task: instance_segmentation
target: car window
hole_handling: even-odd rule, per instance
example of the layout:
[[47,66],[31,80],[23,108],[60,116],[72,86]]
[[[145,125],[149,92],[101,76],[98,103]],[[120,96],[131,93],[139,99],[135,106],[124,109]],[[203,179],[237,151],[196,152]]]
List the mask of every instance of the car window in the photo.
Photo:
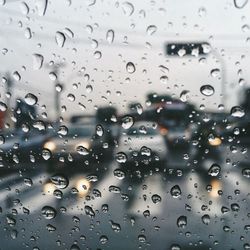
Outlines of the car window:
[[250,0],[61,0],[0,0],[0,250],[58,250],[137,250],[240,250],[250,249],[250,58]]

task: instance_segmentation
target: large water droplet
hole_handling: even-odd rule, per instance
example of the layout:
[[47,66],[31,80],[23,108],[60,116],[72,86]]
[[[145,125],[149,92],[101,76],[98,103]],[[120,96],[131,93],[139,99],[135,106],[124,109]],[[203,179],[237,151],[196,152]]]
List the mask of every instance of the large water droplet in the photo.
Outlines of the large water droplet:
[[191,92],[187,90],[183,90],[180,95],[180,100],[183,102],[187,102],[189,98],[190,93]]
[[201,85],[200,92],[205,96],[212,96],[214,93],[214,88],[210,85],[203,85],[202,87]]
[[127,160],[127,155],[125,153],[121,152],[120,152],[116,154],[116,161],[119,163],[125,163]]
[[208,225],[210,222],[210,216],[208,214],[204,214],[206,215],[203,215],[201,219],[202,219],[202,222],[206,225]]
[[183,228],[185,228],[187,224],[187,217],[185,216],[180,216],[177,220],[177,226]]
[[106,39],[109,44],[113,43],[114,39],[114,31],[112,30],[108,30],[106,34]]
[[19,72],[15,71],[14,73],[13,71],[13,77],[15,81],[20,81],[21,79],[21,74],[20,76]]
[[123,170],[119,169],[115,169],[113,172],[114,176],[119,179],[121,180],[125,178],[125,172]]
[[173,198],[177,198],[181,196],[181,190],[179,186],[177,185],[176,185],[172,187],[170,191],[170,195],[171,194]]
[[92,208],[92,207],[86,205],[84,209],[86,214],[87,215],[92,218],[95,217],[95,213]]
[[80,145],[80,146],[77,147],[76,150],[80,155],[84,155],[85,156],[89,154],[89,150],[86,148]]
[[128,2],[123,2],[121,6],[124,14],[127,16],[131,16],[132,15],[134,11],[134,7],[132,3]]
[[96,124],[96,134],[101,137],[102,135],[103,137],[104,131],[102,125],[98,124],[97,126]]
[[19,6],[20,6],[20,9],[23,15],[27,15],[29,13],[29,9],[28,5],[24,2],[21,2]]
[[48,160],[51,158],[51,154],[50,150],[46,149],[43,149],[42,151],[42,155],[43,159]]
[[242,175],[247,178],[250,178],[250,168],[246,168],[242,170]]
[[56,32],[56,34],[55,39],[58,46],[62,48],[64,45],[66,39],[65,35],[61,32],[57,31],[59,32]]
[[146,31],[148,35],[152,35],[157,31],[157,27],[155,25],[152,25],[148,26]]
[[235,7],[240,9],[244,7],[248,2],[248,0],[234,0],[234,3]]
[[154,196],[153,194],[151,198],[153,202],[153,203],[157,204],[161,202],[162,199],[161,198],[158,194],[154,194]]
[[216,68],[214,69],[212,69],[210,73],[212,77],[216,78],[220,78],[221,77],[221,73],[220,69]]
[[36,0],[36,6],[38,13],[39,16],[44,16],[46,12],[48,0]]
[[126,68],[127,72],[131,74],[135,72],[136,70],[135,66],[132,62],[128,62],[126,66]]
[[238,106],[234,106],[233,108],[232,106],[231,112],[231,116],[235,117],[239,117],[240,118],[244,116],[245,114],[244,110],[240,107]]
[[99,240],[102,245],[106,244],[108,241],[108,237],[104,235],[100,236]]
[[60,135],[64,136],[67,135],[68,131],[68,128],[66,126],[62,125],[63,126],[60,126],[57,133]]
[[69,182],[67,178],[63,175],[61,174],[57,174],[51,177],[51,181],[56,187],[60,189],[64,189],[68,186]]
[[55,218],[56,216],[56,210],[53,208],[49,206],[44,206],[42,209],[42,214],[45,219],[50,219],[48,220]]
[[33,69],[36,70],[40,69],[41,68],[43,64],[44,58],[41,54],[33,54]]
[[28,105],[32,106],[36,104],[38,100],[38,99],[34,94],[30,93],[28,93],[25,97],[25,101]]
[[215,164],[214,164],[209,168],[208,173],[208,175],[213,176],[218,176],[220,174],[221,168],[219,165]]
[[134,120],[132,116],[126,116],[122,118],[122,126],[124,129],[128,129],[132,127],[134,123]]

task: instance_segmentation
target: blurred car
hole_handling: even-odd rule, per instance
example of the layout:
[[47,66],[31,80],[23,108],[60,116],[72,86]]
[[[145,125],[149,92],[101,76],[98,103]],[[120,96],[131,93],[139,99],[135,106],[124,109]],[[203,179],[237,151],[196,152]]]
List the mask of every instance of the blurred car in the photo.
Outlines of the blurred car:
[[[44,143],[43,148],[43,154],[48,155],[47,160],[45,155],[44,159],[48,161],[48,170],[49,172],[57,170],[60,170],[61,165],[66,166],[73,162],[75,166],[85,165],[86,170],[90,162],[99,162],[108,158],[109,160],[111,157],[113,148],[110,137],[108,132],[103,130],[103,128],[99,125],[95,126],[76,124],[71,124],[67,127],[63,126],[66,132],[61,134],[60,127],[58,131],[58,136],[53,137],[49,139]],[[97,132],[98,129],[102,131]]]
[[195,162],[199,165],[199,170],[207,172],[208,168],[212,163],[216,163],[221,162],[221,150],[222,150],[221,146],[224,141],[224,131],[223,127],[226,126],[221,123],[211,120],[205,123],[201,123],[195,132],[193,133],[192,138],[192,145],[194,148],[194,153],[195,151],[193,158]]
[[150,167],[154,163],[158,163],[157,166],[166,166],[167,159],[168,153],[168,148],[163,137],[160,133],[157,127],[156,123],[149,122],[145,121],[146,122],[139,122],[135,123],[132,127],[127,130],[122,130],[119,141],[119,145],[116,151],[116,161],[122,165],[129,165],[138,166],[142,165]]
[[9,168],[9,164],[13,168],[20,168],[22,167],[21,163],[36,162],[41,160],[41,151],[45,142],[48,138],[52,137],[54,131],[41,130],[32,128],[28,131],[24,131],[21,129],[15,129],[11,131],[6,132],[1,135],[4,141],[0,147],[0,161],[3,168]]

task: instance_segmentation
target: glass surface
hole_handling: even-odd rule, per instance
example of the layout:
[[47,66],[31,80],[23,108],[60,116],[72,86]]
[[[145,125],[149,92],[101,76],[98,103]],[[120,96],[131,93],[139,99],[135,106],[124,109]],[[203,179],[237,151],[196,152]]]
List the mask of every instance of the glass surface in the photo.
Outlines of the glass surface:
[[0,250],[45,249],[111,249],[189,250],[202,249],[229,250],[250,249],[250,70],[250,4],[248,0],[51,0],[0,0],[0,246]]

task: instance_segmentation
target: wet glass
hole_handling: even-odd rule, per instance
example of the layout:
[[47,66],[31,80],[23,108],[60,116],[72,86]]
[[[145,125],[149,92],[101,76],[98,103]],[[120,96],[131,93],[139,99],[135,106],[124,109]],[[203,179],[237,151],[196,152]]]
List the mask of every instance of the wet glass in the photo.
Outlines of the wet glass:
[[154,250],[223,249],[250,249],[250,162],[249,158],[250,136],[250,84],[249,65],[250,37],[250,0],[188,0],[113,1],[108,0],[0,0],[0,227],[1,249],[71,249],[150,249]]

